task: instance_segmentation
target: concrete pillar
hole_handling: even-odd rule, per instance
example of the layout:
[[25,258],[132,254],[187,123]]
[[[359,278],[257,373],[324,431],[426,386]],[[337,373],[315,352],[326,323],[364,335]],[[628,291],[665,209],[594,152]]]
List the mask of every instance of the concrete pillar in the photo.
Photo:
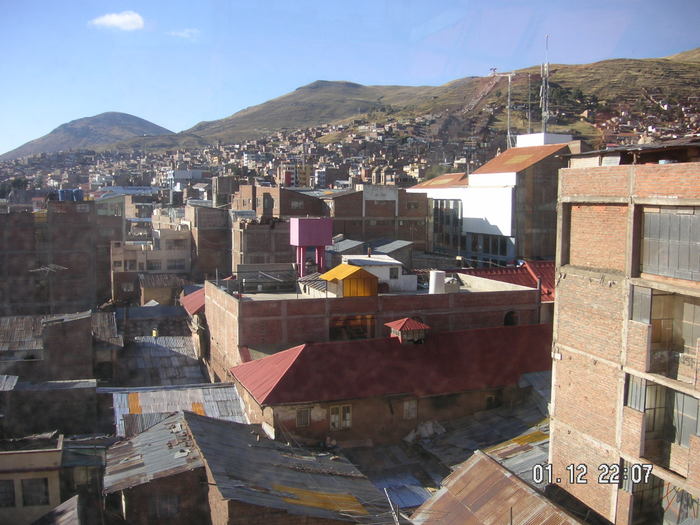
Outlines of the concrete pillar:
[[306,276],[305,263],[305,247],[301,246],[296,246],[296,261],[300,277]]
[[317,271],[321,273],[325,272],[325,246],[317,246],[315,249],[315,260],[317,267]]

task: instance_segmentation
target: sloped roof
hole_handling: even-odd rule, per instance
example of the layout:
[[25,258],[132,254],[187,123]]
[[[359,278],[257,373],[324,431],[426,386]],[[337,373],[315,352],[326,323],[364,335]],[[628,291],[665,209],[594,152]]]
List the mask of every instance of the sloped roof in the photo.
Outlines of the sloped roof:
[[262,405],[355,399],[395,394],[411,394],[420,397],[515,385],[523,373],[546,370],[551,367],[550,353],[552,330],[551,325],[523,325],[486,328],[454,332],[432,333],[421,345],[409,344],[403,345],[395,338],[314,343],[301,345],[267,357],[236,366],[230,370],[244,388]]
[[568,147],[568,143],[556,144],[538,146],[510,148],[488,162],[475,171],[474,174],[503,173],[519,172]]
[[554,301],[555,280],[555,261],[526,261],[522,266],[516,267],[498,268],[500,267],[459,269],[455,272],[469,275],[532,288],[537,288],[537,278],[541,278],[541,300],[544,302],[550,302]]
[[429,523],[434,524],[486,525],[496,523],[526,523],[554,525],[575,525],[581,523],[534,490],[512,473],[482,452],[477,450],[473,456],[445,479],[439,492],[419,508],[411,517],[412,524],[420,525]]
[[183,385],[164,387],[115,388],[106,387],[98,389],[98,394],[112,394],[116,432],[117,436],[131,436],[149,427],[154,423],[163,419],[171,413],[180,410],[186,410],[215,418],[243,423],[247,422],[236,386],[231,383],[215,383],[217,384]]
[[448,173],[428,180],[411,187],[410,189],[420,189],[424,188],[431,189],[457,187],[468,187],[468,175],[464,172],[459,173]]
[[180,300],[181,305],[182,305],[190,316],[203,312],[205,308],[205,294],[204,287],[200,289],[182,297]]
[[382,513],[387,519],[389,508],[385,498],[357,468],[344,458],[327,454],[314,454],[304,449],[290,447],[266,438],[258,425],[245,425],[208,418],[191,413],[184,413],[191,434],[212,474],[217,487],[224,499],[238,501],[257,506],[282,510],[291,514],[361,523],[363,518],[376,520]]
[[351,276],[372,278],[376,279],[376,276],[366,271],[362,267],[344,263],[342,263],[318,277],[327,281],[338,280],[343,280]]
[[185,280],[175,274],[169,273],[156,273],[150,274],[138,273],[140,285],[144,288],[173,288],[185,286]]
[[389,327],[389,328],[401,331],[402,330],[423,330],[430,329],[430,326],[411,318],[404,318],[389,323],[385,323],[385,326]]
[[119,367],[125,376],[125,385],[130,386],[146,386],[200,384],[206,382],[196,354],[191,336],[140,336],[134,338],[133,342],[127,345],[120,359]]
[[103,488],[104,493],[108,494],[147,483],[153,480],[174,475],[203,467],[203,463],[197,448],[191,444],[191,440],[184,422],[183,413],[175,413],[142,433],[128,440],[116,443],[107,450]]

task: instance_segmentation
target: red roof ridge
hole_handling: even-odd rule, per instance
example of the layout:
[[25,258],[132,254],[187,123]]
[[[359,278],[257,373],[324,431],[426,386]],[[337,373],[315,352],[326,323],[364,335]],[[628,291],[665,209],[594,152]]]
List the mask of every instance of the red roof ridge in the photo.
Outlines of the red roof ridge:
[[[267,356],[267,358],[277,356],[281,354],[297,351],[296,355],[290,359],[288,364],[281,374],[280,373],[274,384],[270,386],[266,393],[262,397],[262,399],[258,400],[261,406],[281,381],[292,366],[296,361],[301,353],[310,343],[304,343],[304,344],[289,348],[271,356]],[[242,367],[254,363],[260,360],[254,360],[247,363],[243,363],[232,368]],[[255,395],[251,392],[239,380],[239,382],[255,399]]]

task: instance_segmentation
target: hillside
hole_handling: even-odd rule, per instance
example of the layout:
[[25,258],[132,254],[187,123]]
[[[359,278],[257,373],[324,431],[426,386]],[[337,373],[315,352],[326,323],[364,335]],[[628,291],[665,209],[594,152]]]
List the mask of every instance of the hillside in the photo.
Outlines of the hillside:
[[128,114],[115,112],[109,112],[90,117],[82,118],[63,124],[46,135],[25,144],[0,156],[0,160],[11,160],[20,157],[42,153],[49,153],[74,149],[92,149],[96,147],[146,135],[173,135],[171,131],[140,118]]

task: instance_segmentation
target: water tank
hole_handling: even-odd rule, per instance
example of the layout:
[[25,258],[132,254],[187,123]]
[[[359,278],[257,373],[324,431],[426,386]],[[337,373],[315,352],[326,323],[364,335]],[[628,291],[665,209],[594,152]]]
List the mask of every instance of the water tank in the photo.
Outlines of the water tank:
[[65,189],[61,189],[58,191],[59,197],[59,201],[63,202],[72,201],[73,199],[72,190]]
[[435,270],[431,270],[429,277],[429,294],[445,294],[445,281],[446,273],[443,271]]
[[82,198],[84,197],[82,189],[76,189],[72,190],[72,196],[74,201],[77,202],[81,202],[85,199]]

